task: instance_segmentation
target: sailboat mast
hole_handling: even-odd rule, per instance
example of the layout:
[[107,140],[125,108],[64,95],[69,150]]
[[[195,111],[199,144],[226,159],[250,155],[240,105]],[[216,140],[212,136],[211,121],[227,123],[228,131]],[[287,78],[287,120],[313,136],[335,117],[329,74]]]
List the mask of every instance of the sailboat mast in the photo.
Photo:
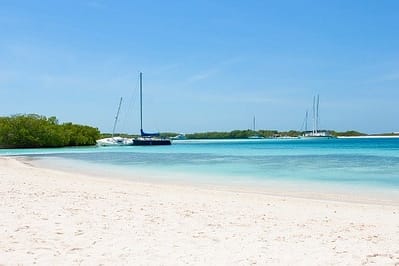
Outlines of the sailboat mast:
[[140,84],[140,125],[141,133],[143,129],[142,120],[142,72],[140,72],[139,78],[140,82],[139,80]]
[[253,130],[254,132],[256,127],[255,126],[255,115],[253,118]]
[[318,132],[319,128],[319,95],[317,95],[317,99],[316,110],[316,133]]
[[121,96],[117,112],[115,119],[112,133],[112,137],[114,137],[114,133],[115,133],[116,126],[118,119],[119,115],[122,102],[122,98]]
[[307,127],[308,119],[308,110],[306,110],[305,121],[305,132],[307,132],[307,128],[309,127]]
[[315,110],[315,97],[314,95],[313,100],[312,119],[312,125],[313,123],[312,128],[313,126],[312,131],[313,135],[315,132],[315,115],[316,117]]

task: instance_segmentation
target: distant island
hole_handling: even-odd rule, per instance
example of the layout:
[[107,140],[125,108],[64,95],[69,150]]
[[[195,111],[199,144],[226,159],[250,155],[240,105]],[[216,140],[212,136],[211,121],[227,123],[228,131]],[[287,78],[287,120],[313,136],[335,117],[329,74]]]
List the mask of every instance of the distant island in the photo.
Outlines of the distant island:
[[[60,124],[55,116],[49,117],[36,114],[22,114],[5,117],[0,117],[0,148],[39,148],[96,145],[96,140],[112,136],[108,133],[101,133],[97,128],[85,125],[74,124],[69,122]],[[247,139],[256,136],[262,138],[289,138],[298,137],[305,132],[293,130],[288,131],[268,130],[248,130],[235,130],[228,132],[219,132],[217,131],[186,134],[182,134],[170,132],[161,133],[161,137],[170,138],[174,138],[181,135],[185,139]],[[338,137],[382,136],[399,136],[399,132],[375,134],[371,135],[352,130],[348,131],[340,132],[332,130],[327,131],[332,135]],[[138,137],[137,135],[121,134],[114,134],[120,136],[130,138]]]
[[[303,134],[305,132],[293,130],[288,131],[268,130],[258,130],[256,131],[248,129],[249,130],[235,130],[228,132],[207,132],[187,134],[185,135],[186,139],[246,139],[250,138],[254,136],[265,138],[288,138],[297,137]],[[330,134],[337,137],[342,136],[366,136],[367,134],[356,131],[351,130],[351,131],[340,132],[329,130]],[[178,135],[175,133],[165,133],[164,135],[168,137]]]
[[[172,132],[166,132],[160,133],[161,137],[170,138],[174,138],[177,136],[184,136],[184,139],[247,139],[256,136],[264,138],[294,138],[303,135],[304,131],[289,130],[291,131],[265,130],[258,130],[256,131],[248,129],[249,130],[235,130],[227,132],[221,131],[201,132],[195,133],[183,134]],[[384,133],[374,134],[368,134],[352,130],[340,132],[341,131],[327,130],[332,136],[339,137],[347,137],[386,136],[399,136],[399,132]],[[132,137],[130,138],[138,137],[138,135],[131,135],[123,133],[117,134],[116,135],[124,137]],[[101,135],[103,138],[112,136],[111,133],[102,133]]]

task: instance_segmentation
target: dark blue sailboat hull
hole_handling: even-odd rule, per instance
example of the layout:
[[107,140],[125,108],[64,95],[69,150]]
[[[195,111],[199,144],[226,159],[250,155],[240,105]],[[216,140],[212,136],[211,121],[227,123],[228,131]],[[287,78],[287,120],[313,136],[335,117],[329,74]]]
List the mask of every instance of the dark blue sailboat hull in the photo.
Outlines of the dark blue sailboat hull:
[[168,139],[150,138],[139,138],[133,140],[133,145],[136,146],[146,146],[163,145],[171,145],[171,141]]

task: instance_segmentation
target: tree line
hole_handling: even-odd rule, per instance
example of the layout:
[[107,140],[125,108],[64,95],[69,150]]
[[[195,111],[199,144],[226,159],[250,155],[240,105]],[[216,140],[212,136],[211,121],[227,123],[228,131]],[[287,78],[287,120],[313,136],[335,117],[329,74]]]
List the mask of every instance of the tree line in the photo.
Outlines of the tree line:
[[90,126],[67,123],[59,124],[56,116],[48,117],[35,114],[23,114],[21,115],[15,115],[8,117],[0,117],[0,148],[33,148],[56,147],[75,146],[96,145],[96,140],[100,137],[100,133],[98,129]]
[[[75,146],[96,145],[96,140],[103,136],[104,138],[106,134],[100,134],[98,129],[90,126],[67,123],[60,124],[55,116],[49,117],[43,116],[36,114],[24,114],[22,115],[15,115],[8,117],[0,117],[0,148],[33,148],[56,147]],[[187,134],[184,136],[188,139],[245,139],[254,136],[258,136],[266,138],[285,137],[296,137],[303,134],[303,132],[293,130],[289,131],[263,130],[255,131],[249,130],[235,130],[228,132],[206,132]],[[335,136],[358,136],[367,135],[360,132],[354,131],[339,132],[333,131],[329,132]],[[167,133],[162,133],[161,136],[166,137],[172,137],[179,134],[169,132]],[[132,134],[128,137],[135,137]]]
[[[254,131],[249,129],[247,130],[235,130],[228,132],[206,132],[187,134],[184,136],[188,139],[245,139],[253,136],[257,136],[267,138],[290,137],[297,137],[303,134],[305,132],[293,130],[288,131],[268,130],[262,130]],[[340,132],[329,130],[330,134],[334,136],[363,136],[368,135],[363,133],[351,130],[350,131]],[[173,133],[169,133],[170,136]]]

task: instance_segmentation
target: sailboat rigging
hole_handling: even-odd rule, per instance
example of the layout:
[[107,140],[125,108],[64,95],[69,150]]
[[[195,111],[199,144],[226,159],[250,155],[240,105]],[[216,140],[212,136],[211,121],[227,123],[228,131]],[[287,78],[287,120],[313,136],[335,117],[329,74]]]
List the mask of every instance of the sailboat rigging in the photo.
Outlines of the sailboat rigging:
[[319,130],[320,119],[319,118],[319,95],[313,97],[312,116],[312,131],[308,131],[307,129],[308,111],[306,111],[305,126],[305,131],[301,138],[334,138],[334,136],[330,134],[330,132],[323,130]]
[[122,102],[123,98],[121,96],[120,100],[116,116],[115,115],[115,119],[112,133],[112,137],[114,137],[116,127],[118,120],[119,115]]
[[171,145],[171,141],[170,140],[165,138],[161,138],[159,133],[148,133],[144,132],[143,127],[143,103],[142,82],[142,72],[140,72],[139,77],[140,83],[139,81],[140,91],[140,137],[133,139],[133,145],[139,146],[160,145]]
[[133,143],[132,139],[120,137],[121,136],[115,136],[115,133],[118,120],[121,107],[123,98],[121,96],[119,103],[117,111],[115,118],[113,127],[112,134],[110,138],[105,138],[97,140],[97,145],[100,146],[123,146],[132,145]]
[[247,138],[252,139],[262,139],[265,137],[256,134],[256,125],[256,119],[254,115],[253,117],[253,128],[252,130],[255,134],[255,135],[250,136]]

